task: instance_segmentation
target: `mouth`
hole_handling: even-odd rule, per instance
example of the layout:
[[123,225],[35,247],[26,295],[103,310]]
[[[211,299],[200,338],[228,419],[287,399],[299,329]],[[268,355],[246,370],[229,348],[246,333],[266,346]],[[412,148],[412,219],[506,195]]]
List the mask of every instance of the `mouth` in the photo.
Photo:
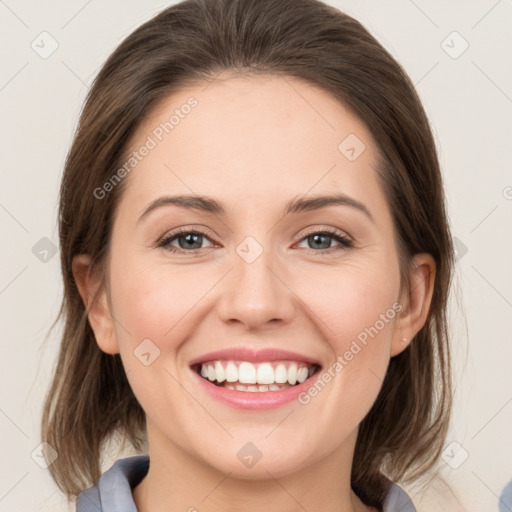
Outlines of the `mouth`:
[[217,387],[233,391],[252,393],[272,393],[295,387],[300,385],[320,371],[321,367],[319,364],[293,360],[280,360],[255,362],[240,360],[211,359],[207,361],[194,364],[191,367],[201,378]]

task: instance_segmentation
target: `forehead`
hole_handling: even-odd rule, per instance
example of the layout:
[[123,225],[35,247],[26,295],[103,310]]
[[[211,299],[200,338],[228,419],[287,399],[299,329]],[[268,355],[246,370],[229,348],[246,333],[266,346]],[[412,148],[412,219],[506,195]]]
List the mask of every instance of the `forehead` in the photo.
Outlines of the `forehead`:
[[296,78],[270,75],[256,76],[222,75],[211,81],[185,87],[164,99],[146,116],[127,147],[127,156],[145,146],[151,147],[129,172],[127,191],[131,203],[138,205],[165,193],[194,193],[215,196],[227,204],[242,196],[245,204],[275,201],[282,197],[284,203],[297,194],[342,192],[351,194],[363,201],[383,200],[375,172],[376,146],[367,128],[351,110],[325,91]]

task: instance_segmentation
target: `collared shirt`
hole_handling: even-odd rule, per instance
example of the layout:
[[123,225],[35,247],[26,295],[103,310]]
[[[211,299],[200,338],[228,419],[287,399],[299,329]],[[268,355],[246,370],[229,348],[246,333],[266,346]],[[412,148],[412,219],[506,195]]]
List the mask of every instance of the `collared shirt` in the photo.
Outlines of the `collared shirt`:
[[[132,497],[132,489],[139,484],[146,475],[149,468],[149,455],[137,455],[117,460],[101,477],[96,485],[80,493],[77,500],[76,512],[138,512]],[[417,512],[408,495],[397,484],[392,484],[384,504],[383,512]]]

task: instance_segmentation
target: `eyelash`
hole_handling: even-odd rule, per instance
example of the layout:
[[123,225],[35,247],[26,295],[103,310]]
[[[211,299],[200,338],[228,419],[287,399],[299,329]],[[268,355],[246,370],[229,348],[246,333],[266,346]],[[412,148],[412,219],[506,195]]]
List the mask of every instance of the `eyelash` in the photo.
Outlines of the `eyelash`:
[[[307,254],[316,254],[320,253],[327,254],[331,254],[338,251],[353,248],[354,244],[352,240],[336,231],[325,229],[327,230],[315,231],[306,234],[300,241],[301,242],[311,236],[316,235],[324,235],[332,238],[340,244],[339,246],[331,247],[330,248],[317,250],[313,249],[306,249]],[[165,248],[172,253],[193,254],[197,255],[202,249],[198,249],[186,250],[170,246],[170,243],[181,236],[189,234],[198,235],[206,238],[211,241],[209,237],[204,233],[199,231],[187,229],[186,228],[170,234],[162,239],[157,246]]]

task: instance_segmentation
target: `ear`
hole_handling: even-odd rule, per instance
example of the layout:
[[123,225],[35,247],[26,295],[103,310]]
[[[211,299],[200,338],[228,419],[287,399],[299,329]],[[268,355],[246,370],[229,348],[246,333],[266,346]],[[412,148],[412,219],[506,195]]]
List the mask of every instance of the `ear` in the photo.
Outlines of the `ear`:
[[82,254],[74,257],[72,264],[72,270],[76,284],[85,306],[88,313],[88,319],[99,347],[104,353],[113,354],[119,353],[119,348],[115,332],[113,319],[111,315],[106,290],[104,283],[104,274],[100,269],[91,267],[91,259],[89,255]]
[[398,317],[392,341],[390,356],[392,357],[402,352],[425,324],[429,311],[434,288],[436,268],[435,261],[431,255],[426,253],[416,254],[413,258],[413,267],[410,276],[410,287],[403,292],[400,302],[404,308]]

